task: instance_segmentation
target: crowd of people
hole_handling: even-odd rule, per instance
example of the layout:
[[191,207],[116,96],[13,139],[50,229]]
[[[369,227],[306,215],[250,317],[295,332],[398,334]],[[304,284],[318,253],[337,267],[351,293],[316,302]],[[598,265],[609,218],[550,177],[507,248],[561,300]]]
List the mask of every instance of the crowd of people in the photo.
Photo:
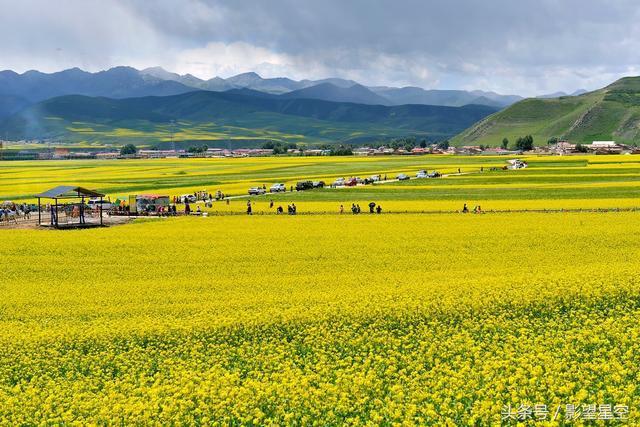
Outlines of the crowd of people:
[[0,204],[0,222],[17,222],[18,219],[31,219],[31,212],[37,212],[37,207],[26,203],[18,204],[10,202],[12,203],[6,203]]

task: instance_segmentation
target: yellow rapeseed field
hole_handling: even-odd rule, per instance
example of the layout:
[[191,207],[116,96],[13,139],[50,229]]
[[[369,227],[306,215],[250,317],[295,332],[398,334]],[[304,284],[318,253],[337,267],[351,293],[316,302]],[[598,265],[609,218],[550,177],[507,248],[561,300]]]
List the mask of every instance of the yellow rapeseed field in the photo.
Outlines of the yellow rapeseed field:
[[[612,213],[391,215],[231,216],[147,220],[119,227],[81,231],[3,230],[0,248],[0,425],[433,425],[500,425],[505,405],[548,405],[549,413],[572,404],[627,406],[632,426],[640,403],[640,269],[640,212]],[[535,425],[561,425],[550,417]]]

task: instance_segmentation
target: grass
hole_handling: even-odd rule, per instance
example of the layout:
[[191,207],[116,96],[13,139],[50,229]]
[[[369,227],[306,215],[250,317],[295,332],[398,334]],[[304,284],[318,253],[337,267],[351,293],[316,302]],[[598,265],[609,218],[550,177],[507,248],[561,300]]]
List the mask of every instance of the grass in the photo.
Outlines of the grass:
[[635,144],[640,143],[640,134],[638,125],[640,121],[640,105],[637,101],[639,77],[622,79],[606,88],[576,97],[563,97],[556,99],[526,99],[477,123],[454,138],[452,142],[457,145],[481,145],[499,146],[503,138],[508,138],[512,143],[519,137],[531,134],[538,145],[544,145],[552,137],[566,139],[574,143],[590,144],[593,140],[615,140],[622,143]]

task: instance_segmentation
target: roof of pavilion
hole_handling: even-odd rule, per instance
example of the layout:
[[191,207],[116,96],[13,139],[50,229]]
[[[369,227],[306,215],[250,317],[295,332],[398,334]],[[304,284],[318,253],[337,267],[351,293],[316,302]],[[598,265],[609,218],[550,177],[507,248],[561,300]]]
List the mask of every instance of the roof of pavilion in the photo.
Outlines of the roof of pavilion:
[[104,197],[105,195],[101,193],[81,187],[75,186],[58,186],[39,194],[35,195],[35,197],[42,198],[49,198],[53,199],[64,198],[71,198],[94,197]]

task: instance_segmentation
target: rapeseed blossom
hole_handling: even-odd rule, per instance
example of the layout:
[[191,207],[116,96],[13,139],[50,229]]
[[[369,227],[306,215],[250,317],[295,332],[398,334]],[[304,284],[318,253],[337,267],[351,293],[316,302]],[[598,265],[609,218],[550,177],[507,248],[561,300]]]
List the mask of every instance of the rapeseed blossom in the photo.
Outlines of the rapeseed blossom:
[[640,213],[616,213],[453,215],[237,216],[148,220],[113,228],[66,232],[5,229],[0,250],[0,425],[97,424],[304,425],[500,425],[503,405],[617,404],[630,406],[630,419],[637,415],[640,356],[639,274],[638,269]]

